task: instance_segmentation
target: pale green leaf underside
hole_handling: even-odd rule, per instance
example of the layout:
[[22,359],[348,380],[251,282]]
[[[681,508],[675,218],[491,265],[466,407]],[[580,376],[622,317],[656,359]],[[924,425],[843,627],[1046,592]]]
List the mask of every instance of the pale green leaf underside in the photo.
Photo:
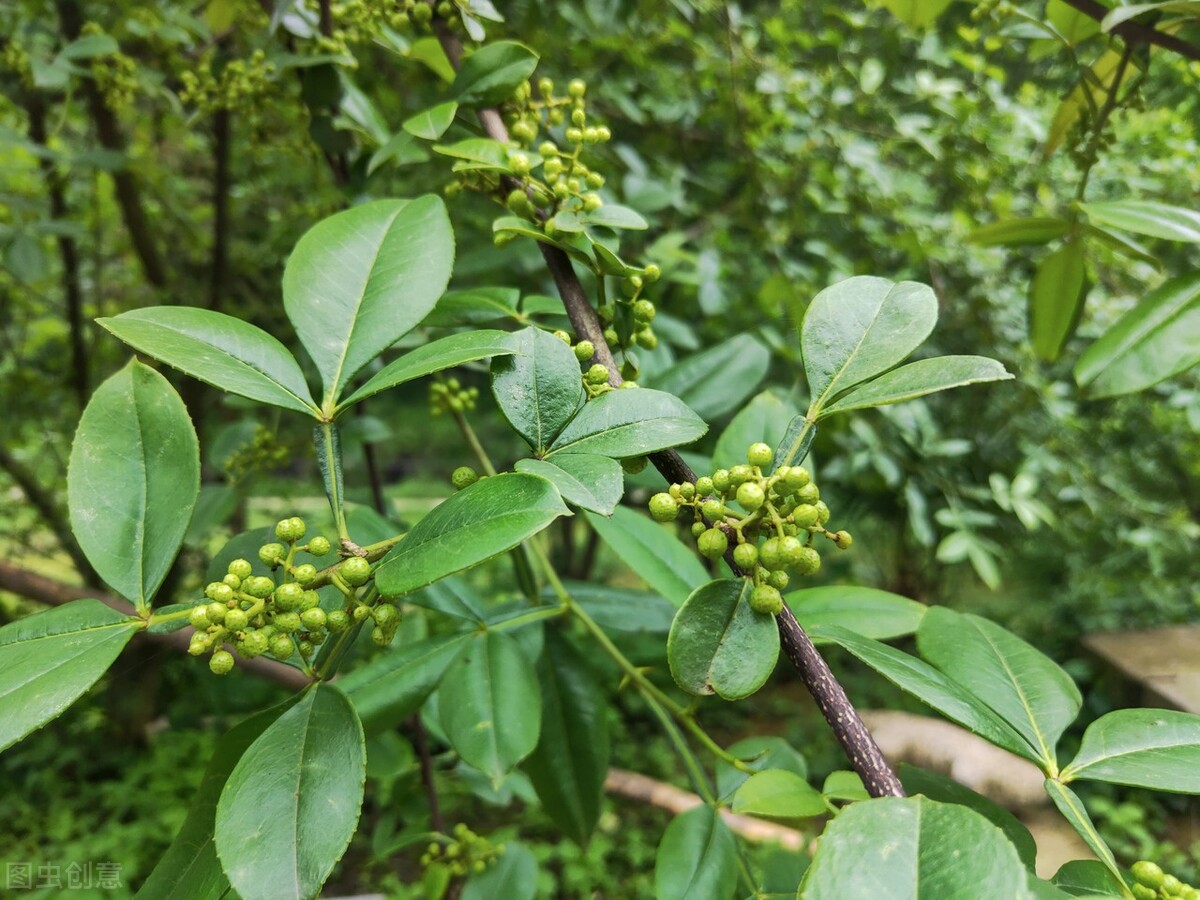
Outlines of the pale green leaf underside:
[[971,384],[1013,379],[999,361],[979,356],[946,356],[912,362],[886,373],[852,390],[822,410],[819,419],[824,418],[834,413],[899,403],[940,391]]

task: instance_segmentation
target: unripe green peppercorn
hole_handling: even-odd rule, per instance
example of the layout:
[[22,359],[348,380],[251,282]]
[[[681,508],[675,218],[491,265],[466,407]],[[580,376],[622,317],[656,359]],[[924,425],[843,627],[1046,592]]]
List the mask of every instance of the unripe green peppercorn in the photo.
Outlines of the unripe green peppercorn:
[[698,478],[695,484],[697,496],[703,497],[711,494],[714,490],[714,484],[712,478],[708,476],[703,476]]
[[318,606],[304,611],[300,614],[300,619],[304,627],[310,630],[319,630],[325,627],[327,619],[325,612]]
[[801,541],[796,537],[788,535],[780,539],[780,552],[784,563],[784,567],[794,567],[800,560],[804,547]]
[[301,539],[306,532],[306,525],[302,519],[298,517],[292,517],[279,521],[276,525],[275,530],[275,534],[278,539],[289,543],[293,543]]
[[728,470],[722,469],[718,469],[712,474],[711,479],[714,490],[724,493],[730,486],[730,474]]
[[244,559],[239,558],[230,562],[227,568],[228,573],[242,579],[249,577],[253,573],[253,568],[250,562]]
[[820,569],[821,561],[819,554],[814,548],[808,547],[803,547],[793,567],[800,575],[810,575],[815,573]]
[[461,490],[475,483],[478,479],[478,473],[472,468],[468,466],[462,466],[455,469],[451,477],[452,484],[456,489]]
[[810,482],[800,488],[795,492],[795,496],[798,502],[805,504],[815,504],[820,498],[820,492],[815,483]]
[[852,545],[853,541],[851,534],[845,530],[841,530],[836,533],[834,543],[840,549],[847,549]]
[[638,299],[633,306],[633,314],[635,321],[645,324],[652,322],[656,315],[656,308],[652,301],[645,299]]
[[314,556],[320,557],[330,552],[331,546],[329,540],[322,536],[315,536],[308,541],[307,552]]
[[782,544],[782,539],[778,537],[770,537],[760,546],[759,557],[761,565],[768,570],[778,570],[786,567],[786,560],[783,553]]
[[696,521],[691,525],[690,530],[693,537],[697,538],[706,531],[708,526],[703,521]]
[[811,482],[811,475],[807,469],[802,466],[795,466],[789,468],[783,480],[788,492],[793,493],[807,485]]
[[273,619],[273,623],[278,630],[284,634],[292,634],[299,631],[302,625],[300,614],[293,612],[286,612],[276,614]]
[[1134,879],[1139,883],[1156,890],[1162,886],[1165,877],[1165,873],[1159,865],[1149,860],[1138,860],[1130,867],[1130,872]]
[[293,576],[298,584],[302,585],[306,585],[315,580],[318,574],[316,567],[310,564],[303,564],[294,569]]
[[320,600],[320,596],[316,591],[310,590],[305,590],[302,595],[298,608],[300,612],[319,606]]
[[738,486],[747,481],[753,477],[753,473],[748,465],[740,464],[733,467],[729,470],[729,482],[731,486]]
[[624,471],[635,476],[644,470],[648,464],[648,458],[644,456],[630,457],[621,459],[620,463]]
[[678,514],[679,508],[678,501],[667,493],[658,493],[653,496],[649,503],[649,508],[652,518],[659,522],[669,522],[674,520]]
[[331,611],[326,615],[326,628],[333,633],[340,633],[346,630],[350,624],[350,617],[345,611],[340,609]]
[[222,582],[215,582],[208,585],[205,592],[207,597],[214,602],[223,604],[227,603],[234,598],[234,589]]
[[278,634],[270,639],[269,644],[270,654],[277,659],[283,660],[289,658],[293,653],[295,649],[292,639],[285,634]]
[[781,591],[789,585],[790,578],[787,572],[783,570],[778,570],[769,573],[768,582],[771,586]]
[[189,623],[194,629],[202,630],[206,628],[211,624],[208,618],[206,605],[201,605],[193,608],[189,614]]
[[808,528],[817,524],[819,516],[817,507],[810,504],[801,504],[794,509],[791,515],[796,525],[803,528]]
[[700,535],[697,542],[697,546],[700,553],[708,559],[719,559],[725,552],[728,546],[728,539],[720,528],[710,528]]
[[653,350],[657,348],[658,344],[658,336],[651,330],[647,328],[637,332],[633,337],[638,346],[648,350]]
[[757,482],[747,481],[738,487],[736,495],[737,502],[746,510],[752,512],[760,508],[766,499],[762,488]]
[[357,605],[351,611],[351,617],[356,622],[361,622],[370,617],[371,613],[370,608],[364,605]]
[[393,628],[399,623],[400,617],[400,612],[394,605],[388,604],[381,604],[373,610],[373,616],[378,626],[386,629]]
[[595,346],[591,341],[583,340],[574,346],[573,351],[576,357],[581,363],[586,362],[592,358],[595,354]]
[[726,511],[724,503],[717,499],[713,498],[704,501],[701,505],[701,511],[704,516],[711,521],[719,520],[725,515]]
[[277,565],[286,555],[286,551],[282,544],[276,543],[271,543],[263,546],[259,549],[258,554],[261,561],[265,564],[271,566]]
[[211,646],[211,637],[206,633],[198,631],[192,634],[187,652],[191,655],[196,656],[203,655]]
[[1158,892],[1151,888],[1145,886],[1139,883],[1136,883],[1132,886],[1131,891],[1136,900],[1156,900],[1159,896]]
[[244,580],[242,587],[243,591],[253,597],[261,599],[270,596],[275,589],[275,585],[272,579],[264,576],[254,576]]
[[581,79],[572,79],[568,85],[567,92],[570,97],[575,98],[580,98],[585,95],[587,88],[586,82]]
[[234,574],[230,573],[225,575],[222,579],[222,583],[228,586],[235,591],[240,589],[243,579]]
[[585,377],[588,383],[594,385],[606,384],[610,376],[608,370],[603,364],[597,363],[591,366],[588,370]]
[[733,553],[734,562],[741,568],[747,570],[751,569],[757,564],[758,558],[758,550],[755,544],[747,542],[736,546]]
[[367,560],[361,557],[349,557],[339,565],[338,572],[341,578],[350,586],[359,586],[365,583],[370,577],[370,565]]
[[760,468],[769,466],[773,459],[774,453],[770,446],[762,442],[758,442],[753,444],[748,448],[747,457],[749,464]]
[[215,602],[206,606],[206,611],[207,617],[212,624],[218,624],[223,623],[229,609],[223,604]]
[[694,484],[690,482],[684,482],[679,485],[681,498],[686,501],[690,501],[694,499],[696,495],[696,489]]
[[749,602],[751,607],[756,613],[773,615],[777,614],[783,609],[783,600],[778,590],[768,585],[759,585],[750,593]]
[[237,607],[228,611],[223,624],[228,629],[234,632],[242,630],[246,628],[249,620],[246,612]]
[[289,583],[278,586],[274,593],[274,603],[277,610],[285,612],[298,609],[304,594],[304,589],[297,583]]
[[1182,882],[1175,876],[1171,874],[1165,874],[1160,892],[1165,894],[1169,897],[1176,897],[1181,894],[1184,886]]
[[643,275],[646,280],[650,282],[657,281],[661,275],[661,270],[658,265],[651,263],[646,266],[643,271]]
[[217,675],[223,675],[228,673],[234,668],[234,658],[228,651],[222,650],[218,650],[210,657],[209,666],[211,671]]
[[827,505],[823,501],[819,501],[814,504],[816,506],[818,513],[818,524],[825,525],[829,520],[831,514]]
[[378,646],[385,647],[390,643],[393,636],[388,634],[383,628],[376,626],[371,631],[372,641]]
[[239,651],[242,656],[246,658],[253,658],[261,655],[269,650],[269,638],[263,633],[257,630],[246,633],[238,646]]

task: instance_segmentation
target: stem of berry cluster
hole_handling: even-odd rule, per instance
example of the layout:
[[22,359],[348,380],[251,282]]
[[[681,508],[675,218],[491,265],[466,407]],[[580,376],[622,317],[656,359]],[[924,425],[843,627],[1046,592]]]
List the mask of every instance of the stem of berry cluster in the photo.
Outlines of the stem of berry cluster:
[[[874,797],[905,796],[904,788],[830,668],[786,604],[777,619],[783,650],[803,681],[870,795]],[[593,361],[603,364],[609,371],[609,384],[617,388],[623,381],[594,308],[567,255],[558,248],[539,241],[539,248],[556,285],[577,338],[590,341],[596,347]],[[650,455],[650,461],[669,483],[696,482],[696,475],[676,451],[668,450]],[[506,144],[510,138],[498,109],[486,108],[478,112],[480,124],[488,137]],[[461,63],[462,47],[457,36],[435,21],[437,34],[448,59],[456,70]],[[730,560],[726,560],[735,576],[745,574]]]

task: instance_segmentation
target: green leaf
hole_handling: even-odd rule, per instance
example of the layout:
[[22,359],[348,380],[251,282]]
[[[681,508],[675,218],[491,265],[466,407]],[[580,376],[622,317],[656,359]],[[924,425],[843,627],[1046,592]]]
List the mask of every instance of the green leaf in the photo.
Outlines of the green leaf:
[[1167,0],[1167,2],[1156,2],[1117,7],[1106,14],[1100,24],[1100,29],[1108,33],[1117,26],[1144,13],[1151,12],[1160,12],[1174,14],[1187,18],[1200,18],[1200,3],[1195,0]]
[[240,759],[222,790],[215,817],[216,850],[231,886],[245,900],[306,900],[315,896],[348,845],[357,825],[364,791],[366,757],[364,731],[353,706],[337,687],[315,683],[300,700],[262,733]]
[[1172,279],[1150,293],[1136,306],[1123,316],[1083,353],[1075,368],[1075,381],[1092,397],[1106,397],[1139,391],[1200,364],[1200,270]]
[[428,195],[412,200],[378,200],[338,213],[314,225],[298,242],[284,269],[283,288],[284,308],[321,375],[325,392],[324,406],[332,408],[356,372],[417,325],[431,311],[447,285],[454,257],[454,239],[442,199]]
[[337,405],[340,410],[380,392],[421,377],[466,363],[489,357],[506,356],[515,352],[510,333],[497,330],[481,329],[447,336],[420,346],[395,360],[371,377],[364,385]]
[[72,60],[87,59],[115,54],[119,52],[119,46],[117,42],[110,34],[89,34],[78,38],[67,44],[59,51],[59,55],[64,59]]
[[136,895],[137,900],[207,900],[214,897],[223,897],[230,887],[217,856],[214,841],[216,807],[222,790],[237,763],[253,742],[289,708],[294,704],[297,698],[290,698],[284,703],[244,720],[224,735],[217,744],[188,812],[187,818],[172,842]]
[[659,900],[728,900],[733,897],[737,882],[737,852],[734,837],[717,812],[709,806],[698,806],[676,817],[667,828],[659,845],[655,866],[655,897]]
[[829,811],[821,793],[814,788],[802,777],[793,772],[779,769],[769,769],[752,775],[734,794],[731,808],[734,813],[787,820],[808,818],[825,814]]
[[737,700],[751,695],[763,685],[774,669],[779,654],[779,634],[773,616],[753,612],[747,600],[754,583],[747,579],[724,579],[709,582],[694,591],[677,613],[668,638],[668,660],[673,677],[679,686],[693,695],[716,694],[727,700]]
[[940,803],[921,796],[910,798],[879,798],[855,803],[846,808],[827,826],[799,891],[806,900],[843,900],[847,898],[887,896],[890,900],[943,900],[980,897],[980,887],[986,885],[987,896],[1031,900],[1026,871],[1016,850],[1000,830],[980,814],[960,805]]
[[1087,292],[1083,245],[1081,241],[1068,241],[1042,259],[1037,266],[1030,288],[1029,330],[1031,343],[1039,358],[1048,362],[1056,360],[1079,322]]
[[1089,223],[1083,223],[1083,232],[1087,235],[1094,238],[1119,253],[1130,258],[1149,263],[1157,269],[1162,270],[1162,262],[1143,245],[1124,233],[1105,228]]
[[343,461],[339,426],[334,423],[322,423],[313,427],[313,444],[325,492],[336,524],[340,533],[345,533],[344,484]]
[[[803,780],[809,775],[805,758],[783,738],[772,736],[755,736],[738,741],[727,748],[729,753],[745,762],[757,772],[769,770],[783,770],[794,774]],[[719,759],[716,764],[716,778],[718,798],[725,801],[749,779],[749,774]]]
[[613,204],[606,204],[598,209],[585,214],[584,221],[590,225],[606,227],[614,229],[645,230],[649,225],[644,218],[634,210],[624,206]]
[[794,407],[770,391],[764,391],[756,396],[736,414],[717,440],[713,453],[712,468],[728,468],[746,462],[746,451],[750,444],[761,441],[773,447],[777,447],[784,435],[787,423],[797,414]]
[[67,482],[71,527],[88,559],[105,582],[140,609],[146,609],[167,574],[183,541],[199,492],[200,467],[198,441],[183,401],[162,375],[134,360],[96,389],[81,418],[72,447]]
[[1083,859],[1069,861],[1061,866],[1052,879],[1053,883],[1066,893],[1072,896],[1125,898],[1129,896],[1122,884],[1100,860]]
[[707,420],[719,417],[740,405],[756,388],[766,375],[771,353],[758,339],[748,334],[741,334],[690,356],[655,376],[651,383],[654,388],[677,396],[700,417]]
[[468,138],[449,145],[434,145],[432,149],[438,154],[466,161],[467,163],[478,164],[474,167],[509,171],[509,148],[501,142],[488,138]]
[[132,310],[115,317],[97,319],[98,324],[135,349],[215,387],[254,400],[309,414],[318,412],[298,363],[281,342],[264,331],[240,319],[210,310],[175,306]]
[[1046,17],[1048,21],[1069,46],[1075,46],[1100,32],[1100,24],[1091,17],[1060,0],[1049,0],[1046,7]]
[[821,411],[818,420],[837,412],[876,407],[902,402],[944,390],[977,383],[1008,380],[1013,377],[998,361],[978,356],[943,356],[909,363],[884,374],[850,391]]
[[492,362],[491,373],[492,391],[502,412],[513,427],[539,455],[543,454],[579,409],[585,398],[579,364],[570,347],[550,333],[530,326],[510,337],[515,355],[498,358]]
[[537,894],[538,878],[538,867],[536,858],[531,850],[522,843],[509,841],[504,844],[504,854],[483,872],[470,875],[463,888],[460,898],[464,900],[533,900]]
[[439,139],[451,125],[456,114],[458,106],[456,102],[450,101],[433,106],[418,113],[405,120],[402,124],[402,129],[415,137],[430,141]]
[[676,396],[656,390],[637,388],[609,391],[587,402],[553,442],[547,455],[551,457],[563,453],[594,453],[615,458],[641,456],[671,447],[692,443],[707,432],[707,425]]
[[375,572],[375,585],[384,597],[403,596],[446,576],[481,563],[514,547],[543,529],[557,517],[570,514],[552,484],[540,477],[519,473],[508,473],[484,478],[447,499],[419,521],[400,543],[385,556]]
[[1185,712],[1155,709],[1124,709],[1111,712],[1089,724],[1076,757],[1062,772],[1061,779],[1065,783],[1078,778],[1149,788],[1176,793],[1200,794],[1200,716]]
[[389,163],[397,167],[417,164],[427,161],[430,157],[428,153],[411,134],[400,132],[393,136],[370,156],[367,167],[368,177],[384,165]]
[[832,585],[795,591],[785,595],[784,599],[806,632],[819,625],[840,626],[868,638],[884,640],[905,636],[915,632],[928,608],[924,604],[883,590],[853,585]]
[[847,770],[836,770],[827,776],[822,786],[821,793],[826,800],[831,801],[850,802],[869,799],[870,795],[863,784],[861,777],[853,771]]
[[408,51],[408,57],[423,64],[445,82],[452,82],[456,74],[454,67],[450,62],[437,37],[432,34],[414,41]]
[[823,290],[814,298],[804,318],[801,337],[805,368],[812,398],[809,414],[811,419],[840,392],[881,374],[901,362],[917,348],[931,332],[937,320],[937,300],[931,288],[914,282],[895,283],[881,278],[862,276],[848,279]]
[[1150,201],[1125,200],[1080,204],[1080,208],[1086,213],[1089,219],[1097,224],[1161,239],[1180,242],[1200,243],[1200,212],[1188,209]]
[[1116,878],[1124,885],[1124,879],[1111,850],[1097,830],[1080,798],[1067,786],[1052,779],[1047,779],[1044,784],[1046,791],[1058,810],[1067,820],[1097,857]]
[[816,426],[803,414],[798,414],[791,419],[775,450],[772,468],[772,472],[782,466],[793,466],[801,464],[807,456],[816,435]]
[[510,41],[499,41],[482,47],[463,61],[451,89],[456,96],[460,104],[482,106],[496,105],[509,98],[518,86],[526,81],[536,68],[539,58],[531,49],[519,43]]
[[905,790],[911,795],[922,794],[932,800],[944,803],[953,803],[970,808],[981,815],[1002,831],[1017,851],[1022,862],[1030,871],[1034,868],[1037,850],[1036,843],[1028,828],[1010,812],[997,803],[944,775],[902,762],[898,772]]
[[25,617],[0,628],[0,752],[58,716],[95,683],[111,665],[143,622],[114,610],[97,599],[83,599]]
[[518,471],[541,476],[553,483],[565,500],[583,509],[607,516],[612,514],[624,491],[623,475],[620,463],[610,457],[583,453],[561,453],[546,461],[531,459],[520,460],[513,466]]
[[448,292],[440,298],[432,313],[427,316],[423,324],[429,327],[444,327],[462,325],[475,325],[503,320],[520,320],[516,308],[521,293],[516,289],[503,287],[481,287],[465,290]]
[[1043,768],[1052,769],[1057,766],[1055,748],[1064,730],[1077,716],[1083,702],[1078,688],[1067,673],[1034,647],[993,622],[972,614],[961,614],[940,605],[929,608],[917,632],[917,645],[922,657],[985,703],[1036,748]]
[[388,651],[375,657],[365,665],[354,670],[339,679],[338,685],[352,701],[365,728],[372,732],[379,732],[396,726],[420,707],[440,682],[445,672],[463,650],[471,634],[460,633],[432,637]]
[[967,237],[968,242],[984,246],[1013,246],[1044,245],[1063,236],[1068,231],[1069,223],[1066,219],[1054,217],[1032,217],[1004,220],[975,229]]
[[915,657],[837,626],[817,626],[809,632],[814,641],[835,642],[900,688],[948,718],[995,744],[1033,762],[1039,762],[1039,756],[1013,728],[996,714],[980,699],[936,669]]
[[541,726],[542,706],[536,674],[514,639],[503,632],[490,631],[476,634],[462,653],[445,673],[439,693],[441,723],[451,744],[464,761],[488,775],[495,786],[518,763],[535,749]]
[[676,606],[681,606],[695,589],[710,579],[692,549],[679,540],[673,528],[661,525],[627,507],[617,507],[611,519],[587,513],[588,522],[617,556],[651,588]]
[[[586,582],[568,581],[566,585],[569,594],[604,629],[622,632],[664,635],[668,634],[677,608],[670,601],[655,593]],[[689,591],[685,588],[682,594],[681,603]],[[700,580],[704,580],[702,570]]]
[[587,663],[557,629],[547,629],[543,654],[537,668],[542,705],[542,725],[537,747],[529,758],[526,770],[545,811],[566,836],[582,846],[586,844],[599,818],[609,757],[608,707],[605,695],[588,671]]
[[883,5],[905,24],[912,28],[920,29],[928,27],[948,8],[952,0],[882,0]]

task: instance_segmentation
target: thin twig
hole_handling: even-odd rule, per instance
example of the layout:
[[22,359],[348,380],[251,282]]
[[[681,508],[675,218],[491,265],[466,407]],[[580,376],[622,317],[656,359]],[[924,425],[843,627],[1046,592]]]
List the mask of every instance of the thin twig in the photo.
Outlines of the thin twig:
[[[1131,44],[1147,44],[1161,47],[1179,54],[1188,60],[1200,61],[1200,47],[1176,36],[1158,30],[1153,27],[1128,20],[1113,27],[1109,32],[1121,37]],[[1095,0],[1063,0],[1066,4],[1096,21],[1102,21],[1111,10]]]

